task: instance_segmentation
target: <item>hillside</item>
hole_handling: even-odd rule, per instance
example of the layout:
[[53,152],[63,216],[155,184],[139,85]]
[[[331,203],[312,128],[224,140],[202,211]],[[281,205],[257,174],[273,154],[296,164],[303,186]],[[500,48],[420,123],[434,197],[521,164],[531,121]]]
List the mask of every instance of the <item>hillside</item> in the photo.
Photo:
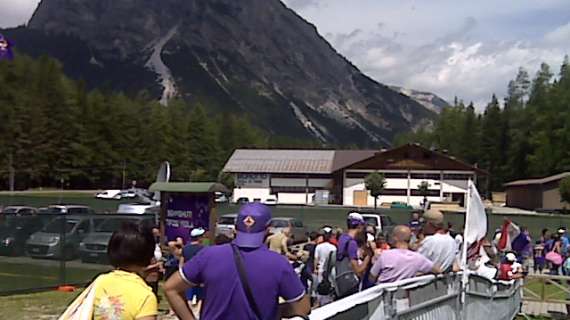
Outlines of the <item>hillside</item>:
[[83,79],[89,87],[138,94],[142,91],[165,104],[175,97],[202,104],[211,112],[229,112],[247,116],[258,126],[272,134],[304,139],[317,139],[324,144],[339,145],[381,146],[390,144],[396,134],[425,126],[435,117],[435,113],[409,97],[369,78],[338,53],[318,33],[315,27],[308,23],[278,0],[163,0],[159,2],[148,0],[133,1],[127,0],[42,0],[27,27],[2,31],[16,42],[18,50],[33,56],[47,54],[61,60],[67,74],[77,79]]

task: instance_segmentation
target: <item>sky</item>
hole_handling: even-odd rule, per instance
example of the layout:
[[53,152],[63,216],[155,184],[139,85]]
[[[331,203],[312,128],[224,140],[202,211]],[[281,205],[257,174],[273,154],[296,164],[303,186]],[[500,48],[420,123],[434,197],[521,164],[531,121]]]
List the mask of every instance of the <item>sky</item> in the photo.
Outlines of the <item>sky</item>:
[[[570,53],[570,6],[566,0],[351,0],[282,0],[308,21],[316,26],[320,34],[363,72],[382,83],[432,92],[451,102],[455,96],[468,102],[473,100],[480,111],[495,92],[500,98],[505,95],[508,81],[514,78],[519,67],[525,67],[533,76],[541,62],[547,62],[556,74],[565,54]],[[0,0],[0,27],[8,27],[26,23],[39,0]]]

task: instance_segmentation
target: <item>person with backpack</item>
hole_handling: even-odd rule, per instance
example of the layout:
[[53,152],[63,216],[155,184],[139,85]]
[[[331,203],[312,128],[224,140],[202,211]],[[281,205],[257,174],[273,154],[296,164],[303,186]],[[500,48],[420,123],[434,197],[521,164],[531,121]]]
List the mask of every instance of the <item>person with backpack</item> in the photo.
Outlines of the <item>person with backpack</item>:
[[[195,318],[185,299],[184,293],[187,289],[201,285],[204,287],[204,302],[199,319],[217,320],[226,319],[256,319],[261,320],[283,318],[304,317],[310,313],[310,301],[300,280],[287,260],[277,253],[270,251],[264,244],[264,239],[268,231],[271,213],[268,207],[260,203],[250,203],[241,207],[236,220],[236,237],[232,243],[204,248],[190,261],[186,262],[183,267],[170,278],[165,285],[165,294],[172,308],[180,320],[191,320]],[[285,302],[279,305],[279,299]]]
[[333,289],[332,284],[329,278],[332,270],[334,257],[336,256],[337,247],[330,242],[333,235],[333,229],[327,226],[322,229],[323,242],[317,245],[315,249],[314,265],[315,269],[317,287],[316,288],[316,305],[321,306],[325,305],[333,301]]
[[367,255],[363,260],[359,260],[358,253],[359,247],[356,240],[357,235],[365,230],[365,221],[361,214],[354,212],[350,212],[347,217],[347,232],[340,236],[337,247],[336,264],[335,269],[336,273],[335,278],[335,286],[336,294],[338,299],[345,297],[358,292],[361,280],[369,266],[371,262],[371,257]]

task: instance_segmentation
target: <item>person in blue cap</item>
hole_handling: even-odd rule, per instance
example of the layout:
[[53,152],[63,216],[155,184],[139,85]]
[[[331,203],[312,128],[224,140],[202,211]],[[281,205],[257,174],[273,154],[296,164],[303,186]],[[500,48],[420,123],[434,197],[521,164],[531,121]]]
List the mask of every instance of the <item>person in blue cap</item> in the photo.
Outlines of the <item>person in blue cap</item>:
[[[236,238],[232,243],[204,248],[190,261],[186,262],[181,269],[170,278],[165,285],[165,294],[172,308],[181,320],[196,319],[186,302],[184,292],[190,288],[202,285],[204,289],[204,302],[199,319],[215,320],[220,319],[265,319],[288,318],[308,315],[310,311],[310,301],[300,280],[289,263],[279,254],[269,251],[264,242],[271,217],[270,209],[261,203],[252,203],[243,206],[240,210],[236,222]],[[283,299],[284,303],[279,305],[279,299]]]

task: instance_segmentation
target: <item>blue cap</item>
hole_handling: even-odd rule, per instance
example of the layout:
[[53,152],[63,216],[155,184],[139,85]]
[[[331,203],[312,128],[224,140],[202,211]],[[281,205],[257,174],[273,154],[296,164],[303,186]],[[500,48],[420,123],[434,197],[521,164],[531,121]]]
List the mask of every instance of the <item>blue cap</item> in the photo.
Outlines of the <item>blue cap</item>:
[[240,208],[236,222],[236,226],[237,234],[234,242],[238,247],[257,248],[263,245],[266,233],[266,229],[270,222],[271,218],[271,212],[268,207],[260,203],[255,202],[255,203],[246,204]]

